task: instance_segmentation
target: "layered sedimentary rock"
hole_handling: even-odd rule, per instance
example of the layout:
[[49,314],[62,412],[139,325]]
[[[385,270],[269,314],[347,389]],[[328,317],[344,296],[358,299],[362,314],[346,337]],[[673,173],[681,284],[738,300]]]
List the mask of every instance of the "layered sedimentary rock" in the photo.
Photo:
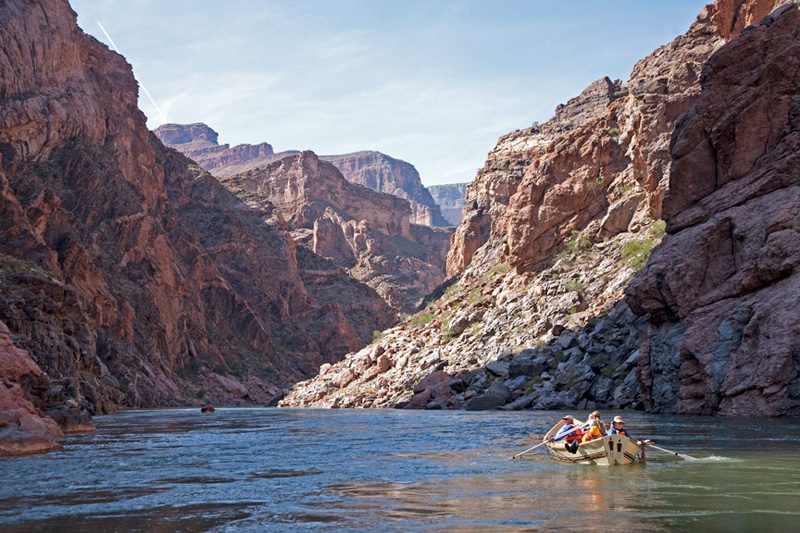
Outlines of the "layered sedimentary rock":
[[256,145],[242,144],[232,147],[228,144],[219,145],[218,140],[218,133],[205,124],[199,123],[185,125],[169,123],[160,126],[153,132],[165,145],[176,149],[218,177],[234,175],[299,152],[287,151],[275,153],[272,146],[267,143],[261,143]]
[[663,208],[668,234],[644,270],[627,290],[633,311],[650,316],[650,326],[642,350],[638,369],[647,407],[657,412],[765,416],[800,415],[800,208],[800,44],[797,39],[800,13],[796,6],[786,6],[718,51],[704,67],[699,102],[681,118],[673,137],[672,151],[674,160]]
[[439,205],[443,216],[451,226],[457,226],[461,223],[466,195],[466,190],[468,183],[458,183],[452,184],[438,185],[427,187],[435,202]]
[[57,439],[63,437],[63,433],[56,422],[34,406],[27,398],[20,382],[24,380],[39,380],[42,376],[42,371],[26,352],[16,347],[11,339],[9,330],[4,322],[0,321],[0,384],[0,456],[42,452],[59,447]]
[[[410,221],[418,225],[437,226],[451,226],[442,216],[438,206],[422,183],[418,171],[410,164],[375,151],[363,151],[349,154],[320,156],[320,159],[333,163],[347,180],[409,201],[412,209]],[[229,177],[249,171],[300,152],[294,151],[274,152],[271,145],[263,143],[257,145],[243,144],[231,147],[227,144],[218,145],[218,133],[203,123],[185,125],[167,124],[158,127],[155,132],[165,145],[177,149],[217,177]]]
[[18,385],[34,407],[54,417],[67,430],[87,427],[86,414],[112,413],[117,407],[163,406],[209,399],[230,404],[265,401],[284,386],[366,343],[374,331],[392,324],[396,315],[374,291],[346,276],[339,276],[339,293],[329,294],[306,282],[297,265],[297,249],[275,206],[265,202],[250,208],[206,172],[178,152],[166,148],[145,128],[145,116],[137,109],[137,85],[125,60],[78,29],[75,15],[64,0],[12,1],[4,3],[0,45],[5,52],[0,60],[0,316],[14,347],[28,354],[42,372],[33,369],[17,379],[3,374],[6,388]]
[[433,198],[430,192],[422,183],[416,168],[411,164],[374,151],[363,151],[348,154],[319,156],[324,160],[334,164],[348,181],[408,200],[412,209],[411,221],[416,224],[430,226],[448,226],[452,225],[443,217],[439,206]]
[[397,311],[412,312],[423,297],[444,280],[445,259],[450,236],[450,231],[410,223],[411,208],[408,201],[347,181],[333,164],[321,160],[312,152],[304,152],[236,176],[222,179],[224,184],[251,204],[266,201],[275,205],[291,230],[295,241],[318,255],[329,259],[338,268],[346,269],[349,274],[373,287]]
[[[422,408],[590,408],[604,406],[730,414],[746,411],[707,399],[709,367],[722,379],[721,360],[704,353],[694,365],[682,366],[676,353],[688,359],[686,341],[702,343],[693,331],[717,331],[710,353],[727,354],[738,342],[753,305],[714,323],[711,317],[727,303],[719,299],[718,309],[703,308],[706,325],[680,321],[674,306],[702,292],[679,283],[691,269],[684,268],[672,273],[671,299],[654,296],[666,278],[667,262],[642,287],[636,312],[654,312],[653,325],[630,310],[623,291],[664,233],[662,212],[672,226],[689,215],[677,215],[677,198],[702,198],[718,186],[686,178],[677,182],[675,195],[664,201],[671,164],[670,137],[680,116],[698,102],[702,66],[727,41],[737,38],[742,29],[773,9],[773,1],[721,1],[704,9],[687,33],[637,63],[627,83],[601,79],[559,109],[552,121],[502,137],[477,177],[467,188],[464,220],[454,236],[447,271],[460,277],[446,290],[439,292],[424,311],[386,333],[379,343],[323,370],[318,378],[296,386],[286,404],[340,406],[404,406]],[[776,325],[763,338],[753,329],[748,332],[762,353],[779,353],[752,367],[733,357],[742,370],[735,377],[757,368],[766,374],[761,381],[745,380],[735,395],[784,397],[796,394],[797,354],[790,339],[796,339],[796,303],[786,304]],[[718,131],[719,144],[686,147],[688,161],[701,164],[698,173],[715,167],[699,155],[744,160],[759,147],[770,147],[784,126],[761,106],[727,107],[725,111],[741,113],[748,120]],[[795,246],[786,231],[797,219],[791,202],[760,222],[772,229],[756,231],[755,240],[764,244],[762,260],[771,277],[788,276]],[[711,259],[725,252],[725,228],[718,219],[717,233],[692,243]],[[714,271],[728,260],[722,258],[699,269],[697,281],[712,286],[725,276]],[[749,130],[766,136],[734,148],[735,140]],[[693,211],[693,222],[713,223],[713,212]],[[691,247],[675,246],[673,257],[691,258]],[[762,217],[755,209],[741,208],[735,215]],[[750,49],[751,63],[766,58],[760,49]],[[766,72],[775,77],[784,71],[777,60]],[[685,401],[666,403],[682,387]],[[779,410],[753,410],[749,413],[781,414]],[[706,124],[706,133],[716,127],[714,122]],[[686,373],[685,384],[675,377]],[[798,292],[793,284],[781,287]],[[679,159],[674,172],[682,172]]]

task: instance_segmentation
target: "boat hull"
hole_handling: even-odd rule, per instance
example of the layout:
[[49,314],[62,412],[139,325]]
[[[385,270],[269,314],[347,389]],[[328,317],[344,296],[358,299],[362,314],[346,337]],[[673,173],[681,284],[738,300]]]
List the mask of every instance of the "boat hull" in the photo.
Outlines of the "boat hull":
[[642,446],[632,439],[623,435],[609,435],[580,444],[576,452],[572,453],[566,449],[564,440],[553,442],[547,442],[562,426],[565,422],[561,421],[544,436],[545,445],[549,454],[556,460],[576,464],[605,465],[625,465],[643,461],[643,453]]
[[635,441],[623,435],[610,435],[580,444],[576,452],[572,453],[565,448],[563,442],[545,444],[548,452],[555,460],[576,464],[608,465],[627,465],[638,461],[640,456],[641,448]]

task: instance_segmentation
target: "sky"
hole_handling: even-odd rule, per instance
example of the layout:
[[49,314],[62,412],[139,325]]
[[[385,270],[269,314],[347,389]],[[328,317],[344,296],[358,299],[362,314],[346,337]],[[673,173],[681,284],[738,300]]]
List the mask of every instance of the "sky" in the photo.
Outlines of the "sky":
[[157,104],[156,108],[141,90],[139,103],[151,130],[164,123],[205,123],[218,132],[220,144],[270,143],[276,151],[309,149],[321,155],[375,150],[414,164],[426,186],[471,181],[500,136],[551,118],[556,106],[579,94],[589,83],[604,76],[626,80],[637,61],[686,31],[705,4],[705,0],[574,0],[570,2],[531,0],[213,0],[70,0],[82,29],[111,47],[99,21]]

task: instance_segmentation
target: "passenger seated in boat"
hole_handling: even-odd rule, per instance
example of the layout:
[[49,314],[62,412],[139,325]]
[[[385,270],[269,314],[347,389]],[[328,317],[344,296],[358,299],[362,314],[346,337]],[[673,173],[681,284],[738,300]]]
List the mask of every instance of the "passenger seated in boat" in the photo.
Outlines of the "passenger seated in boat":
[[603,436],[606,434],[606,430],[605,425],[601,419],[599,411],[595,411],[590,414],[583,430],[582,442],[587,442]]
[[581,429],[576,426],[574,418],[570,415],[562,417],[564,424],[552,439],[554,441],[564,440],[568,443],[575,441],[580,441],[582,433]]
[[612,435],[619,434],[624,435],[629,438],[631,437],[624,428],[624,422],[621,416],[615,416],[612,422],[612,427],[608,434]]

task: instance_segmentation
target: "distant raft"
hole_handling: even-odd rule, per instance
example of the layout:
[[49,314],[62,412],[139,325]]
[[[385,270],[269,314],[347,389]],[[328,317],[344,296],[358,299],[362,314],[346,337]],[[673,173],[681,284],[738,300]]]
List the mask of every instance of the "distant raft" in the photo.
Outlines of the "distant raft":
[[201,407],[201,412],[204,413],[212,413],[216,410],[215,409],[210,403]]
[[565,422],[561,420],[545,435],[543,440],[549,454],[556,460],[571,463],[597,465],[626,465],[638,462],[644,462],[644,454],[643,447],[634,440],[621,434],[609,435],[586,442],[581,443],[577,446],[577,450],[573,453],[566,449],[564,440],[549,442],[547,441],[555,435]]

